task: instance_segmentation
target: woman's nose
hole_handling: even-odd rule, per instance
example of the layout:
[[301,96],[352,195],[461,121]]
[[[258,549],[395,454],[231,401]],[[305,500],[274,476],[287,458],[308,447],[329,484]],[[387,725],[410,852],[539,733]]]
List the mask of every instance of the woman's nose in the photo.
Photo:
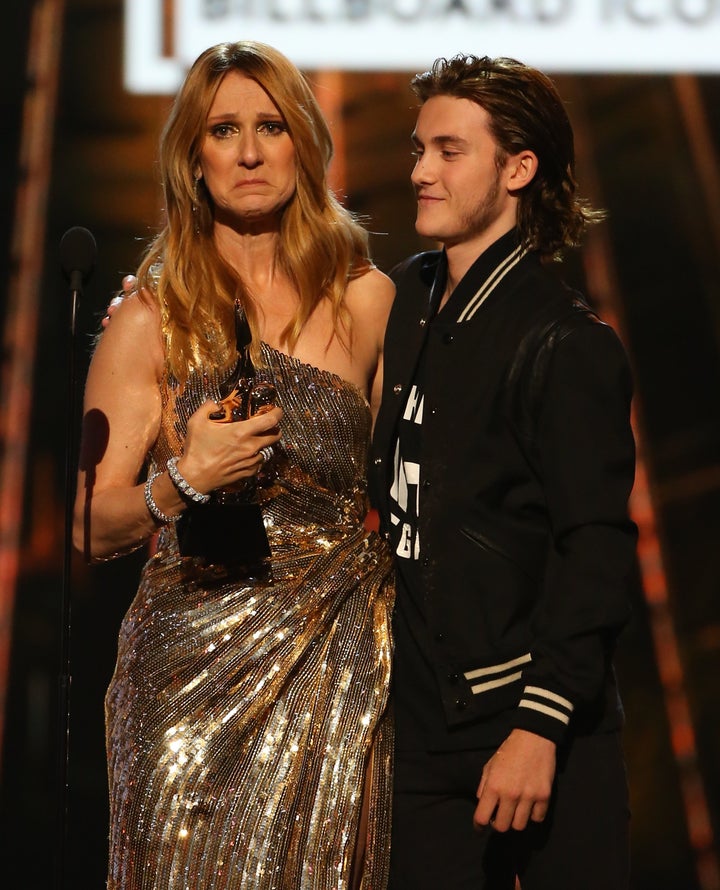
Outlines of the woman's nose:
[[240,141],[238,162],[245,166],[252,167],[256,166],[262,162],[262,154],[258,138],[256,133],[253,132],[240,135]]

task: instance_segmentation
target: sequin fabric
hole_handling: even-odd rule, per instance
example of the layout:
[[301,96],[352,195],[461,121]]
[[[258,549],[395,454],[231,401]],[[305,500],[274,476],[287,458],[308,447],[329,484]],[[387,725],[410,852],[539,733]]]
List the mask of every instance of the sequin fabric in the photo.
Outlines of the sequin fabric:
[[[274,462],[277,477],[263,493],[263,515],[272,551],[272,583],[241,581],[208,588],[187,581],[172,525],[162,531],[156,553],[144,567],[138,592],[121,626],[117,665],[106,699],[110,800],[109,890],[352,890],[383,890],[388,866],[392,729],[386,716],[390,667],[391,557],[380,537],[362,527],[367,504],[364,480],[370,432],[369,408],[362,394],[349,383],[264,346],[261,374],[275,383],[284,412],[283,437]],[[198,376],[191,378],[182,394],[168,381],[163,387],[163,423],[151,460],[161,468],[169,456],[180,452],[188,416],[208,397],[216,398],[219,380]],[[361,883],[353,869],[353,855],[359,834],[367,847]],[[363,800],[369,808],[367,827],[360,829]]]

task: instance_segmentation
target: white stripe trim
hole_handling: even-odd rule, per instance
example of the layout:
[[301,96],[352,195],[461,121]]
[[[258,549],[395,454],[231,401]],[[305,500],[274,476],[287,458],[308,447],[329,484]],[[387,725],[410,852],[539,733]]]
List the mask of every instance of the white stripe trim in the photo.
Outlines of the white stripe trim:
[[528,653],[519,657],[504,663],[481,668],[464,673],[465,679],[471,680],[492,674],[501,673],[522,664],[526,664],[532,660],[532,654]]
[[540,712],[561,722],[568,725],[570,719],[568,715],[537,702],[526,699],[522,699],[519,704],[519,707],[525,707]]
[[470,687],[473,694],[478,694],[509,684],[518,680],[522,677],[522,672],[518,670],[518,672],[493,680],[478,684]]
[[528,686],[524,688],[526,694],[536,695],[554,702],[564,707],[571,713],[574,709],[574,705],[567,699],[557,694],[535,686]]
[[518,246],[511,254],[502,261],[485,281],[476,293],[469,301],[458,318],[458,323],[470,320],[478,310],[482,304],[490,295],[503,279],[522,258],[528,252],[528,248]]

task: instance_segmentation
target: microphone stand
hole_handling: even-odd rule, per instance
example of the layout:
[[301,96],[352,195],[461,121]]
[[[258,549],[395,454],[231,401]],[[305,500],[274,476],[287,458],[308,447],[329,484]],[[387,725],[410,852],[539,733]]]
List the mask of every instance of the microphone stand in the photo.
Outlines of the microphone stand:
[[62,267],[70,286],[71,302],[69,325],[67,333],[67,393],[68,427],[65,458],[65,522],[60,625],[60,655],[57,774],[58,778],[55,885],[58,890],[65,889],[66,851],[68,832],[68,785],[69,763],[71,667],[70,645],[71,629],[71,588],[73,547],[72,538],[79,419],[77,415],[76,372],[76,323],[78,306],[84,283],[90,276],[94,264],[95,240],[88,230],[76,227],[67,231],[61,243]]
[[75,334],[78,302],[82,291],[82,276],[80,272],[80,282],[72,281],[70,320],[67,336],[68,359],[67,364],[67,376],[68,431],[66,441],[65,468],[65,524],[60,626],[61,630],[59,691],[58,808],[56,887],[60,890],[64,888],[66,842],[68,829],[67,823],[69,754],[70,714],[69,710],[71,681],[70,660],[72,549],[72,536],[74,505],[74,487],[77,446],[77,403],[75,381]]

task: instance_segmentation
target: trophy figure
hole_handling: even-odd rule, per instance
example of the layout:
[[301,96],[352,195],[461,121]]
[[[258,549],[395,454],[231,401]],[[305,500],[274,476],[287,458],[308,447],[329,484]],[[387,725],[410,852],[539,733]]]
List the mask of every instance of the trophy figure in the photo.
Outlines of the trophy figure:
[[[194,557],[195,573],[205,581],[223,582],[231,578],[243,577],[270,580],[269,556],[270,550],[257,495],[258,482],[268,478],[265,466],[272,457],[272,450],[268,448],[263,471],[257,476],[240,480],[232,486],[214,491],[207,503],[200,504],[191,502],[177,524],[178,542],[181,555]],[[233,371],[222,387],[218,408],[207,415],[216,423],[230,423],[246,419],[271,408],[275,404],[276,390],[271,383],[257,380],[249,349],[252,337],[247,319],[240,303],[235,301],[235,323],[237,362]]]

